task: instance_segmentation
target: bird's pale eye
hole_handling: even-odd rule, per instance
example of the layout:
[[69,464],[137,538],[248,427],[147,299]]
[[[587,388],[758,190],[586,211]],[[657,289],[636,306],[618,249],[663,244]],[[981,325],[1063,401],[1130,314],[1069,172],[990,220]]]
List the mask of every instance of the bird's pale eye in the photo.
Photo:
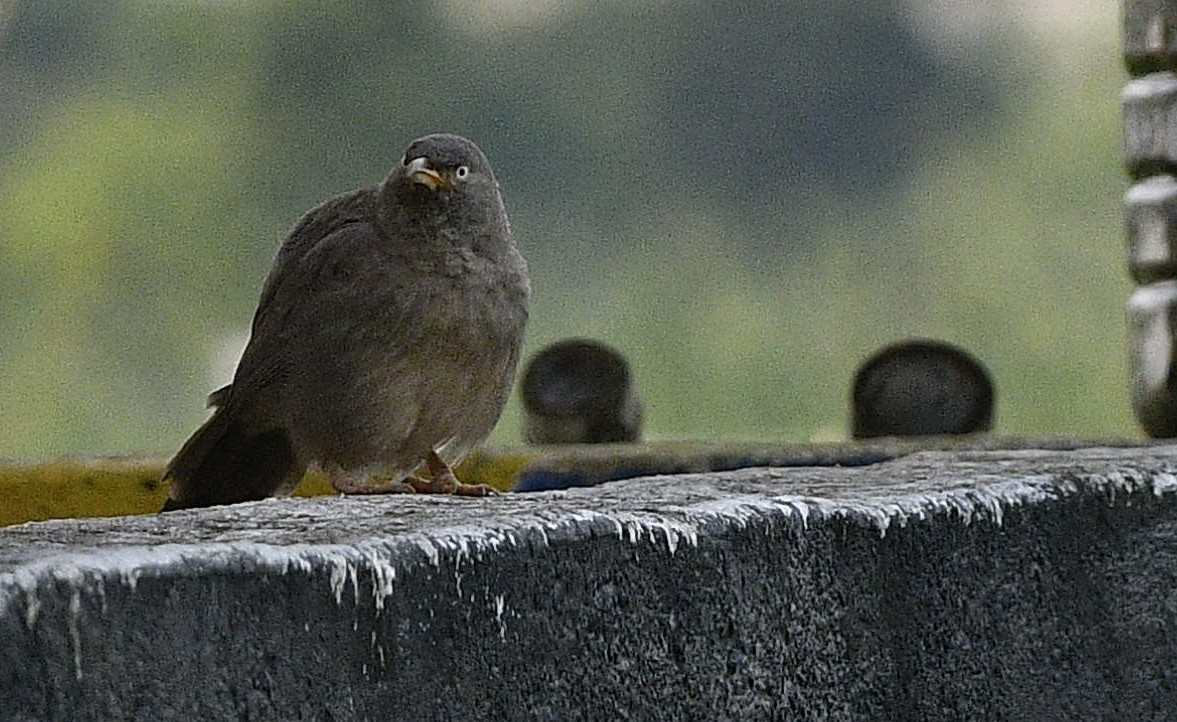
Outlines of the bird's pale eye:
[[468,177],[470,172],[468,166],[462,165],[457,168],[455,172],[455,177],[459,180],[466,180]]

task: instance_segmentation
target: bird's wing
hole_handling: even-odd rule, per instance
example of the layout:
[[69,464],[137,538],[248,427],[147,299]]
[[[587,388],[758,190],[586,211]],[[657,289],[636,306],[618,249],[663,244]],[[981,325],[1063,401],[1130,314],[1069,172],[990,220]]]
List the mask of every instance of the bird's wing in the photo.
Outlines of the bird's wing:
[[[251,337],[257,336],[257,321],[263,317],[262,311],[269,305],[283,281],[290,275],[289,267],[298,264],[302,257],[327,237],[344,226],[374,218],[379,189],[375,186],[370,186],[326,200],[303,215],[288,235],[279,249],[263,286],[258,308],[255,314]],[[206,408],[225,408],[233,394],[234,384],[228,384],[210,393],[206,400]]]
[[303,215],[288,235],[279,249],[263,287],[259,303],[259,310],[267,305],[276,292],[278,287],[288,276],[287,266],[299,263],[304,256],[327,237],[344,226],[359,222],[369,222],[375,217],[379,191],[374,185],[326,200]]
[[302,254],[296,256],[296,248],[287,241],[268,279],[253,322],[251,338],[239,364],[227,398],[219,397],[228,410],[254,396],[256,392],[291,373],[295,373],[310,344],[343,351],[375,330],[404,342],[382,347],[386,360],[392,360],[415,343],[416,326],[408,317],[412,294],[406,291],[413,272],[389,253],[388,245],[368,221],[341,224],[313,243],[304,243]]

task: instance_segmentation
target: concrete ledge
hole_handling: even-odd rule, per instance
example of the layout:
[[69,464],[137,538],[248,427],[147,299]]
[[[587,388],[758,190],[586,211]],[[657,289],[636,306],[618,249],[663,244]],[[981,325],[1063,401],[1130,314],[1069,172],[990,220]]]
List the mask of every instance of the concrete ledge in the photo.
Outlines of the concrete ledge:
[[0,529],[0,720],[300,719],[323,720],[827,719],[952,720],[1171,719],[1177,701],[1177,446],[1131,449],[928,452],[855,468],[754,468],[729,472],[636,479],[582,489],[481,499],[390,498],[288,499],[158,516],[31,523]]
[[[1095,441],[1064,437],[1030,439],[978,435],[813,444],[694,441],[665,441],[630,444],[536,446],[477,450],[456,471],[466,482],[487,484],[500,490],[534,491],[583,486],[641,476],[730,470],[755,466],[853,466],[873,463],[928,449],[955,450],[1027,448],[1072,449],[1087,446],[1136,446],[1138,441],[1120,439]],[[0,526],[58,518],[94,517],[157,513],[168,492],[160,481],[167,459],[138,457],[55,459],[30,463],[0,461]],[[296,491],[297,496],[337,495],[324,475],[311,471]]]

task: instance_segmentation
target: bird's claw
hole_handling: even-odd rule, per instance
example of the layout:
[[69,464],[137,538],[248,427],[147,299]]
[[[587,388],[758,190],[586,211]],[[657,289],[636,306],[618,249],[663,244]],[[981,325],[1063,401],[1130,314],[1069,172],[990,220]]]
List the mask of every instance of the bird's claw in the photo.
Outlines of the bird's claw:
[[469,484],[459,483],[457,487],[452,493],[461,496],[475,496],[475,497],[500,495],[502,493],[487,484]]
[[430,479],[413,476],[406,479],[406,483],[415,491],[419,493],[428,493],[475,497],[497,495],[498,491],[485,484],[466,484],[458,481],[453,474],[449,472]]

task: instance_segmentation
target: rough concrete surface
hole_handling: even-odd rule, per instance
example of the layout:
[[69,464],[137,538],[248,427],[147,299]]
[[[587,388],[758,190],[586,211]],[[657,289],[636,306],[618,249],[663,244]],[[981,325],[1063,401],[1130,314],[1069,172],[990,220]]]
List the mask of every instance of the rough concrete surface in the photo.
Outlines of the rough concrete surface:
[[571,720],[588,719],[769,720],[1162,720],[1177,715],[1177,446],[1134,449],[930,452],[854,468],[769,468],[636,479],[580,489],[479,499],[409,497],[285,499],[157,516],[39,522],[0,529],[0,720]]

